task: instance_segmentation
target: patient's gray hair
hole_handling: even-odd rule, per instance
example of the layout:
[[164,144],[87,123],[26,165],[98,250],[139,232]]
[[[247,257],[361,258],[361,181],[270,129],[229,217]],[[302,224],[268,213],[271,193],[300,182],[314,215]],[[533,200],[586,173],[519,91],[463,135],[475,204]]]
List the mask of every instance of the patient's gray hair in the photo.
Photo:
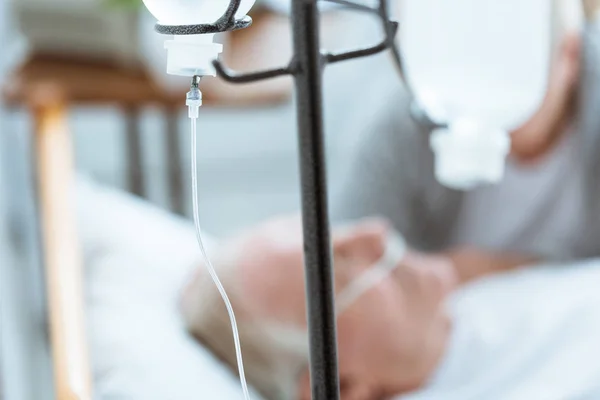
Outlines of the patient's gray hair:
[[[308,335],[306,331],[295,327],[252,319],[243,308],[244,301],[241,297],[234,278],[236,270],[236,257],[230,253],[227,257],[223,252],[219,252],[213,263],[232,303],[238,324],[246,375],[250,384],[268,400],[292,400],[298,397],[298,384],[301,374],[308,368]],[[208,273],[203,269],[195,276],[185,291],[181,305],[186,325],[191,334],[211,351],[233,371],[237,373],[237,363],[232,331],[228,314],[222,299]]]

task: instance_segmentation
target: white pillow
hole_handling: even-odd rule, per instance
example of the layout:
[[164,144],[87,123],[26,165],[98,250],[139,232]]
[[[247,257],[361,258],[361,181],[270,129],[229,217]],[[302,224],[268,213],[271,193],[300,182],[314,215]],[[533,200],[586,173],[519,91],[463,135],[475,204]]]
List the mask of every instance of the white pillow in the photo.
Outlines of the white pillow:
[[[77,186],[79,229],[86,265],[86,311],[96,391],[99,399],[163,400],[242,399],[241,389],[237,378],[208,352],[187,335],[177,309],[179,292],[191,271],[200,264],[193,228],[189,222],[173,216],[131,196],[98,186],[81,178]],[[207,240],[207,250],[214,248],[214,240]]]

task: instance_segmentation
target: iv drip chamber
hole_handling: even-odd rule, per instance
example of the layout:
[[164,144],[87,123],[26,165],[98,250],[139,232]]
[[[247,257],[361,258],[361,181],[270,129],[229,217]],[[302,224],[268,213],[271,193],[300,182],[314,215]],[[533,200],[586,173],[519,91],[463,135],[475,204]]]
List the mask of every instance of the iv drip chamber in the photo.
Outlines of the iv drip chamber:
[[408,83],[416,97],[415,101],[433,121],[445,127],[433,131],[430,142],[436,157],[436,178],[444,185],[455,189],[468,190],[482,184],[498,183],[503,177],[506,158],[510,150],[510,132],[526,122],[539,108],[546,92],[553,44],[553,2],[545,0],[404,0],[402,4],[401,45]]
[[[168,53],[167,64],[167,74],[191,77],[196,76],[216,76],[212,63],[223,50],[223,44],[214,43],[214,34],[201,34],[199,35],[177,35],[171,40],[164,42]],[[153,16],[163,25],[179,26],[209,24],[216,22],[226,11],[231,0],[143,0],[144,4]],[[242,0],[236,18],[241,19],[248,13],[254,4],[256,0]]]

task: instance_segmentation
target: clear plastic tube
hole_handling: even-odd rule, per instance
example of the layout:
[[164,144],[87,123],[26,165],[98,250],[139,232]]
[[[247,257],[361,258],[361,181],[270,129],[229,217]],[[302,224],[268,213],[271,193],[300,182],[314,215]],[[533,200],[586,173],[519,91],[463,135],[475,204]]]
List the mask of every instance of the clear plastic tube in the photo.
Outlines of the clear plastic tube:
[[232,328],[240,380],[245,400],[250,400],[250,396],[246,380],[238,328],[233,308],[225,290],[207,253],[202,238],[202,233],[199,219],[197,169],[197,118],[191,118],[191,167],[193,206],[193,214],[197,239],[206,266],[226,306]]
[[384,253],[381,258],[374,265],[343,289],[336,300],[336,312],[337,316],[343,313],[357,300],[366,292],[385,279],[397,268],[406,254],[407,247],[405,241],[399,233],[393,231],[387,234],[386,245]]

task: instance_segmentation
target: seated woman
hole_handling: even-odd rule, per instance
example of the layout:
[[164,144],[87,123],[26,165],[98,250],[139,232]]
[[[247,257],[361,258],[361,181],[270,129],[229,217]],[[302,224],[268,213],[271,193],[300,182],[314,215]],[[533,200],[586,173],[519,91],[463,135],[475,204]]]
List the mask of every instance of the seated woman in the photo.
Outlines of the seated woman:
[[[566,27],[556,30],[556,51],[544,100],[532,117],[511,134],[512,144],[503,181],[494,185],[484,185],[467,192],[449,189],[438,182],[435,175],[435,159],[430,147],[431,128],[418,123],[410,117],[411,99],[408,92],[401,88],[394,90],[385,107],[371,121],[356,149],[349,172],[331,209],[335,222],[378,215],[386,217],[412,246],[421,250],[438,251],[476,249],[480,252],[498,253],[512,257],[548,261],[574,260],[600,256],[600,243],[595,239],[600,225],[598,206],[598,151],[600,131],[596,102],[600,91],[596,59],[600,53],[594,45],[599,40],[598,19],[591,16],[583,41],[579,30]],[[563,4],[564,14],[577,14],[581,2],[557,0],[556,4]]]
[[[346,400],[374,400],[398,396],[409,400],[432,399],[543,399],[600,398],[600,348],[595,342],[600,335],[600,269],[596,261],[576,268],[533,268],[483,279],[456,291],[462,272],[456,268],[450,257],[420,254],[409,251],[389,276],[372,286],[338,315],[339,353],[342,398]],[[248,379],[268,399],[310,399],[309,387],[301,224],[298,217],[271,220],[225,242],[215,262],[237,314]],[[220,297],[203,267],[199,267],[182,296],[180,306],[188,327],[195,337],[235,371],[236,361],[228,317]],[[383,255],[390,232],[389,225],[371,218],[333,231],[336,296],[370,269]],[[491,271],[487,266],[474,275],[484,275]],[[477,268],[472,263],[470,274]]]

